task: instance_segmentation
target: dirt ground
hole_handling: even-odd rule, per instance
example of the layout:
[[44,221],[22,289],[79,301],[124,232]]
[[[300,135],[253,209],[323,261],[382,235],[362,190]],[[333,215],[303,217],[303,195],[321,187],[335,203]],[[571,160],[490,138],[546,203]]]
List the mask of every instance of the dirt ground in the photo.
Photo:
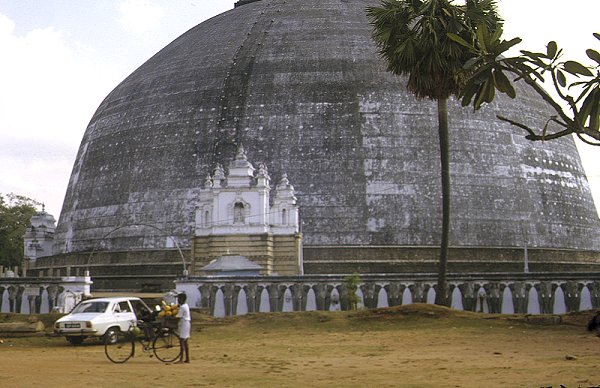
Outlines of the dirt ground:
[[219,320],[194,314],[190,364],[164,364],[138,349],[135,357],[124,364],[113,364],[105,357],[103,345],[90,341],[81,346],[71,346],[62,338],[44,336],[23,338],[2,338],[0,345],[0,387],[59,387],[78,386],[101,387],[190,387],[201,386],[234,387],[493,387],[600,387],[600,339],[585,329],[586,316],[559,317],[563,324],[549,324],[557,318],[543,319],[524,316],[494,316],[460,312],[431,305],[410,305],[396,308],[356,312],[323,312],[256,314]]

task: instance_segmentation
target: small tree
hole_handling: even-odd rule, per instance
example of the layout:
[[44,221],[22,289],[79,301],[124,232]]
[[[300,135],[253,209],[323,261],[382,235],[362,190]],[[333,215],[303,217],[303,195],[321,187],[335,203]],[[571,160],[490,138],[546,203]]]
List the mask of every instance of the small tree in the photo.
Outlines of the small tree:
[[355,272],[351,275],[347,276],[344,280],[344,283],[347,290],[347,295],[348,305],[350,310],[356,310],[359,302],[360,302],[360,297],[356,294],[359,285],[361,281],[359,274]]
[[[521,79],[534,89],[537,93],[556,113],[548,118],[544,126],[540,128],[533,128],[515,119],[497,115],[497,118],[527,131],[526,138],[533,141],[550,140],[573,134],[588,144],[600,146],[600,53],[590,48],[586,50],[586,54],[594,63],[585,66],[574,60],[562,60],[563,51],[554,40],[548,43],[545,52],[534,52],[521,50],[519,56],[507,56],[505,52],[522,41],[519,37],[507,41],[502,38],[502,28],[491,30],[483,23],[474,27],[475,41],[467,41],[457,34],[449,32],[448,36],[471,51],[474,56],[464,67],[465,74],[469,74],[466,86],[461,94],[463,107],[472,104],[476,111],[484,104],[492,102],[495,96],[495,89],[515,99],[516,93],[513,83]],[[544,83],[554,89],[556,98],[546,91]],[[594,37],[600,41],[600,34],[594,33]],[[549,82],[544,78],[549,76]],[[513,79],[508,79],[511,74]]]
[[13,194],[7,194],[8,204],[0,194],[0,265],[7,267],[11,267],[21,265],[24,254],[23,238],[26,228],[29,224],[31,217],[35,214],[36,210],[35,206],[40,204],[38,202],[27,197]]

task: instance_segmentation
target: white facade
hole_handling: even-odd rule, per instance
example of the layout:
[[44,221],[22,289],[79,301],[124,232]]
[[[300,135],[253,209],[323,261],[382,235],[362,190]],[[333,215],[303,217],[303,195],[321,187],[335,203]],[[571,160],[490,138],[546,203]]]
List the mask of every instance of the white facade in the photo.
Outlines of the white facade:
[[55,231],[55,220],[53,216],[45,211],[44,206],[42,210],[33,215],[27,228],[24,237],[24,256],[31,262],[35,262],[40,257],[51,256],[53,253],[52,249]]
[[207,177],[204,190],[200,194],[196,211],[196,236],[224,235],[253,235],[269,233],[275,235],[291,235],[299,232],[299,225],[298,208],[293,186],[289,182],[285,173],[276,188],[272,207],[270,203],[270,179],[266,166],[260,165],[255,176],[255,168],[247,160],[243,147],[240,147],[235,159],[230,163],[227,176],[221,164],[216,167],[212,176]]

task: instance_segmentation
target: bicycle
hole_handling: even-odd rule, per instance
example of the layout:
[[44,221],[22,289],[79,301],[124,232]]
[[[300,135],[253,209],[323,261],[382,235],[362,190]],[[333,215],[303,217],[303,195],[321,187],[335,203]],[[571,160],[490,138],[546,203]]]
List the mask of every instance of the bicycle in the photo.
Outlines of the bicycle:
[[108,359],[114,363],[123,363],[135,356],[135,347],[136,340],[142,347],[142,352],[148,352],[152,351],[154,356],[159,360],[166,363],[172,362],[180,357],[181,351],[178,333],[176,332],[172,322],[138,322],[132,321],[128,331],[116,331],[106,338],[105,343],[105,353]]

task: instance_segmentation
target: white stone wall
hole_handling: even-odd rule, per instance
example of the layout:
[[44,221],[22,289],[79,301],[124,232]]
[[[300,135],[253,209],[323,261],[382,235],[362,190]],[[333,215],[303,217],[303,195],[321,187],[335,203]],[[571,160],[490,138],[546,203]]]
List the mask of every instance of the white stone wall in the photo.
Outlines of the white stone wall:
[[85,297],[90,295],[90,286],[93,283],[88,275],[83,277],[41,278],[0,278],[0,312],[5,313],[13,313],[30,314],[56,312],[67,313],[78,303]]

